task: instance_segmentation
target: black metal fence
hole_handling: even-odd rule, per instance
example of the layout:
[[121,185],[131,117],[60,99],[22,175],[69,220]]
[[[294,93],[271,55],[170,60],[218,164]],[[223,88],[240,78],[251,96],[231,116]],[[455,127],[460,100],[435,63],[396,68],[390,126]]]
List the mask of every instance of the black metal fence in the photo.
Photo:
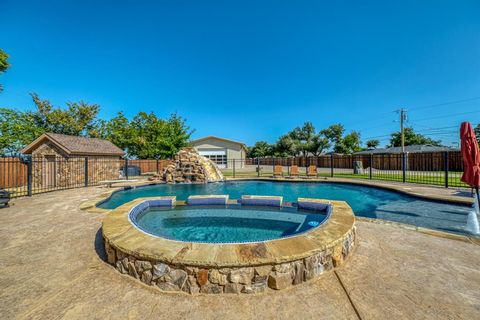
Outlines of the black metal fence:
[[460,152],[455,151],[451,152],[420,153],[386,154],[339,155],[335,154],[313,157],[293,157],[285,158],[271,157],[247,159],[228,159],[226,165],[222,170],[225,176],[238,178],[245,177],[306,177],[337,177],[392,181],[442,186],[464,188],[469,187],[460,180],[463,170],[463,162]]
[[[434,153],[344,155],[335,154],[316,157],[265,158],[243,159],[229,159],[221,164],[221,169],[226,177],[297,177],[301,178],[324,177],[337,177],[392,181],[421,184],[464,188],[468,186],[461,182],[460,178],[463,171],[463,163],[460,152],[438,152]],[[0,188],[8,191],[15,197],[29,195],[57,190],[97,185],[113,180],[131,179],[161,171],[170,162],[166,160],[133,160],[99,157],[76,157],[66,158],[55,156],[45,156],[41,157],[0,157]]]
[[0,189],[4,189],[11,193],[11,197],[17,197],[58,190],[98,185],[109,181],[126,180],[161,171],[168,161],[160,160],[131,160],[115,158],[101,157],[67,157],[53,156],[32,157],[28,156],[18,157],[0,157]]

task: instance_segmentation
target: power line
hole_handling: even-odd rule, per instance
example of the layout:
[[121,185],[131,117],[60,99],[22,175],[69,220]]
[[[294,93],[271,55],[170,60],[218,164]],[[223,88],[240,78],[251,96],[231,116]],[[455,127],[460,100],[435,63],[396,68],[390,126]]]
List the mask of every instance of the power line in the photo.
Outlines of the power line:
[[[435,135],[456,134],[456,132],[445,132],[439,130],[457,128],[457,126],[453,126],[434,128],[415,123],[418,122],[456,116],[467,115],[480,113],[480,111],[470,111],[468,112],[463,112],[436,116],[417,119],[415,121],[412,125],[427,128],[426,130],[416,131],[416,133],[423,133],[426,135],[427,131],[431,135]],[[410,108],[407,110],[411,111],[414,111],[437,107],[462,103],[480,100],[480,97],[472,97],[470,98],[462,99],[433,104]],[[389,112],[380,113],[376,113],[375,116],[377,117],[382,115],[391,114],[394,112],[400,113],[400,119],[401,127],[407,120],[406,115],[407,109],[403,109],[398,110],[394,110]],[[384,138],[380,140],[385,140],[392,137],[390,133],[385,135],[381,135],[368,137],[363,139],[371,139]],[[385,123],[380,125],[372,127],[369,127],[364,130],[356,130],[362,132],[369,131],[369,130],[383,127],[390,126],[390,123]],[[360,123],[365,123],[364,120],[348,124],[350,128]],[[402,132],[402,129],[399,131]]]
[[435,128],[428,126],[427,126],[420,124],[413,123],[412,125],[414,126],[418,126],[426,128],[428,128],[423,131],[432,130],[447,129],[458,128],[460,127],[456,125],[454,126],[441,127]]
[[[458,131],[448,130],[444,130],[446,129],[450,129],[457,128],[457,126],[450,126],[446,127],[432,128],[422,130],[418,130],[414,132],[417,133],[429,136],[440,135],[446,135],[444,134],[453,135],[458,134]],[[398,132],[394,132],[394,133],[382,135],[375,136],[371,136],[363,138],[365,140],[375,139],[380,138],[384,138],[386,139],[391,138],[391,135]]]
[[[433,104],[410,108],[408,108],[408,111],[413,111],[426,109],[440,106],[444,106],[449,105],[461,103],[473,101],[480,100],[480,97],[470,97],[472,98],[467,98],[463,99],[448,101],[446,102]],[[375,113],[375,117],[386,115],[390,115],[395,112],[398,112],[398,110],[391,110],[393,111],[379,113]],[[364,120],[360,120],[352,123],[346,123],[345,125],[350,126],[348,127],[353,127],[358,124],[365,124]],[[385,124],[381,126],[385,126],[389,124]]]
[[443,115],[432,117],[417,119],[414,121],[424,121],[429,120],[442,118],[456,116],[462,115],[473,114],[480,113],[480,111],[472,111],[470,112],[466,112],[458,113]]
[[431,108],[441,106],[456,104],[466,102],[478,100],[480,100],[480,97],[471,97],[473,98],[468,98],[464,99],[451,101],[447,102],[434,104],[430,105],[421,106],[419,107],[409,108],[410,111],[412,111]]

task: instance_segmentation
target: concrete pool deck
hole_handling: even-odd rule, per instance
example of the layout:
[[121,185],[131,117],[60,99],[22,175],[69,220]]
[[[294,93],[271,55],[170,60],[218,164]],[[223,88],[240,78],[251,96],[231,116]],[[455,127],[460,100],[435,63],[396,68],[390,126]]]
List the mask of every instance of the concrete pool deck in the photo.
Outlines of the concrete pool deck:
[[100,228],[105,215],[79,210],[79,204],[104,192],[105,188],[83,188],[56,192],[25,198],[14,199],[12,207],[0,210],[0,308],[2,319],[142,319],[146,318],[169,319],[210,319],[214,318],[235,319],[320,319],[383,319],[387,316],[393,319],[475,319],[480,311],[480,243],[474,240],[460,241],[437,237],[387,224],[357,221],[358,244],[351,257],[335,272],[327,272],[318,279],[281,291],[273,291],[257,295],[192,295],[177,293],[162,293],[118,272],[106,263]]

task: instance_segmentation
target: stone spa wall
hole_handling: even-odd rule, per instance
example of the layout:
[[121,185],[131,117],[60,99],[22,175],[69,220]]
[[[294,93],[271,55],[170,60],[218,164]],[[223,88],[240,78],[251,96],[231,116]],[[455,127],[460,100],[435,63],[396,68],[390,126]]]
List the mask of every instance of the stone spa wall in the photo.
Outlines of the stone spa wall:
[[204,293],[210,294],[233,293],[260,293],[270,289],[279,290],[299,284],[317,277],[323,273],[343,263],[352,251],[355,243],[356,235],[355,227],[352,227],[348,233],[343,237],[323,250],[311,256],[289,262],[278,264],[259,265],[244,267],[231,267],[219,268],[178,265],[169,264],[164,262],[137,258],[136,256],[127,254],[112,246],[105,238],[105,247],[108,263],[112,264],[119,272],[130,275],[148,285],[155,286],[164,291],[183,291],[191,294]]

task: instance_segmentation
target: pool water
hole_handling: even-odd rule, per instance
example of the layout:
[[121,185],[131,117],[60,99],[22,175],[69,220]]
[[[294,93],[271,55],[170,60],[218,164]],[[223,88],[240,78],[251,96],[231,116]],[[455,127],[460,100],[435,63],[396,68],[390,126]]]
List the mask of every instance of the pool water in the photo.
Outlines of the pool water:
[[178,206],[173,209],[169,208],[156,207],[147,209],[133,219],[134,224],[145,232],[153,235],[175,240],[193,242],[226,243],[237,243],[272,240],[297,235],[309,230],[322,223],[326,219],[326,214],[297,210],[293,208],[270,208],[244,207],[237,205],[232,205],[227,208],[223,207],[202,207]]
[[298,197],[305,197],[347,201],[357,216],[383,219],[393,221],[455,233],[466,233],[465,229],[468,215],[471,208],[467,206],[429,201],[382,189],[356,185],[329,183],[254,181],[234,181],[230,182],[203,184],[179,184],[169,185],[165,184],[138,188],[116,192],[106,201],[98,206],[102,208],[112,209],[140,197],[167,196],[176,196],[178,200],[186,200],[191,195],[228,194],[231,199],[239,199],[243,195],[264,195],[283,196],[285,201],[295,202]]

